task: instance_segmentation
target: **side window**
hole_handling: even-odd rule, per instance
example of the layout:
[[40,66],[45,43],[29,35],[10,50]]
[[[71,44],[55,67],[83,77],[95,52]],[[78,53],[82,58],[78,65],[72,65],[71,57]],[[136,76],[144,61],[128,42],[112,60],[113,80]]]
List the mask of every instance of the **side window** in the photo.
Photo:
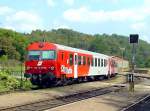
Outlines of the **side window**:
[[94,66],[94,60],[95,59],[91,58],[91,63],[92,61],[91,66]]
[[107,60],[105,58],[104,63],[104,67],[108,66],[107,65]]
[[75,55],[75,61],[74,61],[76,65],[77,63],[77,55]]
[[73,65],[73,54],[70,54],[69,57],[69,61],[70,65]]
[[78,56],[78,65],[81,65],[81,56]]
[[83,65],[83,56],[81,56],[81,65]]
[[98,59],[98,65],[100,68],[100,59]]
[[83,65],[86,65],[86,58],[87,57],[83,56]]
[[95,58],[95,67],[97,67],[97,58]]
[[101,59],[101,67],[103,67],[103,59]]
[[88,66],[90,66],[90,58],[89,57],[87,58]]

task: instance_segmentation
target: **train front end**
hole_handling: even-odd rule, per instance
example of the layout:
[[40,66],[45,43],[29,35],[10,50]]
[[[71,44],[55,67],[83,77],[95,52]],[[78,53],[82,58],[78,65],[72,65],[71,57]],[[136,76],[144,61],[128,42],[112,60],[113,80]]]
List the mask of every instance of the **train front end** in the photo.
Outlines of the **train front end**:
[[57,67],[56,58],[56,46],[54,44],[46,42],[36,42],[31,44],[27,47],[27,51],[28,51],[26,60],[25,65],[25,76],[30,78],[32,83],[32,84],[37,85],[41,85],[46,84],[48,85],[55,81],[57,72],[56,67]]

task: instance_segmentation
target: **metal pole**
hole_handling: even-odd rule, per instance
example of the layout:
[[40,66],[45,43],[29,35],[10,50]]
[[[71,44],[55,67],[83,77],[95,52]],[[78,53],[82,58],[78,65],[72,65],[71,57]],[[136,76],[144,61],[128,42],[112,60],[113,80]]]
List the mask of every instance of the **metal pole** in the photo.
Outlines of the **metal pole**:
[[130,88],[128,89],[132,92],[134,92],[134,79],[135,65],[135,43],[133,43],[132,50],[132,72],[130,80],[131,78],[131,80],[129,84],[130,86],[129,85]]
[[130,79],[129,84],[129,90],[133,92],[134,92],[134,79],[135,65],[135,55],[136,51],[135,46],[138,42],[139,36],[138,34],[130,34],[130,39],[129,37],[130,42],[129,40],[130,44],[132,44],[132,61],[131,59],[132,66],[132,70],[131,74],[129,74]]
[[135,43],[133,43],[132,52],[132,72],[134,75],[135,65]]

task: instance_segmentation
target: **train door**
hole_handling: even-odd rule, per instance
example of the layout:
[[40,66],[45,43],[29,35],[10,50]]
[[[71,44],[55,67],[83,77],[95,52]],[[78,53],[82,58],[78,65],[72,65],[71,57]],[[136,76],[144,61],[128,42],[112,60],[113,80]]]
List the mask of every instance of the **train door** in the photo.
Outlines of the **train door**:
[[74,53],[74,78],[78,78],[78,70],[77,72],[78,68],[78,54],[76,53]]
[[108,74],[111,75],[112,71],[112,61],[113,60],[109,59],[109,69]]

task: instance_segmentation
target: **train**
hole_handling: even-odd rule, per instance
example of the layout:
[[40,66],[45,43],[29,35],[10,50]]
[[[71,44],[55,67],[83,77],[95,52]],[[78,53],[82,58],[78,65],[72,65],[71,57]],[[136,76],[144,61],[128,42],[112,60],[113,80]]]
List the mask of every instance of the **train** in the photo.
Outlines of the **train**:
[[32,84],[40,86],[42,85],[61,84],[68,84],[68,83],[84,81],[89,80],[97,80],[101,78],[102,77],[109,78],[118,74],[119,73],[118,62],[121,60],[113,56],[110,56],[100,53],[93,52],[76,48],[66,46],[58,44],[47,42],[34,42],[30,44],[29,44],[27,48],[26,47],[27,53],[27,58],[25,62],[25,76],[30,78]]

